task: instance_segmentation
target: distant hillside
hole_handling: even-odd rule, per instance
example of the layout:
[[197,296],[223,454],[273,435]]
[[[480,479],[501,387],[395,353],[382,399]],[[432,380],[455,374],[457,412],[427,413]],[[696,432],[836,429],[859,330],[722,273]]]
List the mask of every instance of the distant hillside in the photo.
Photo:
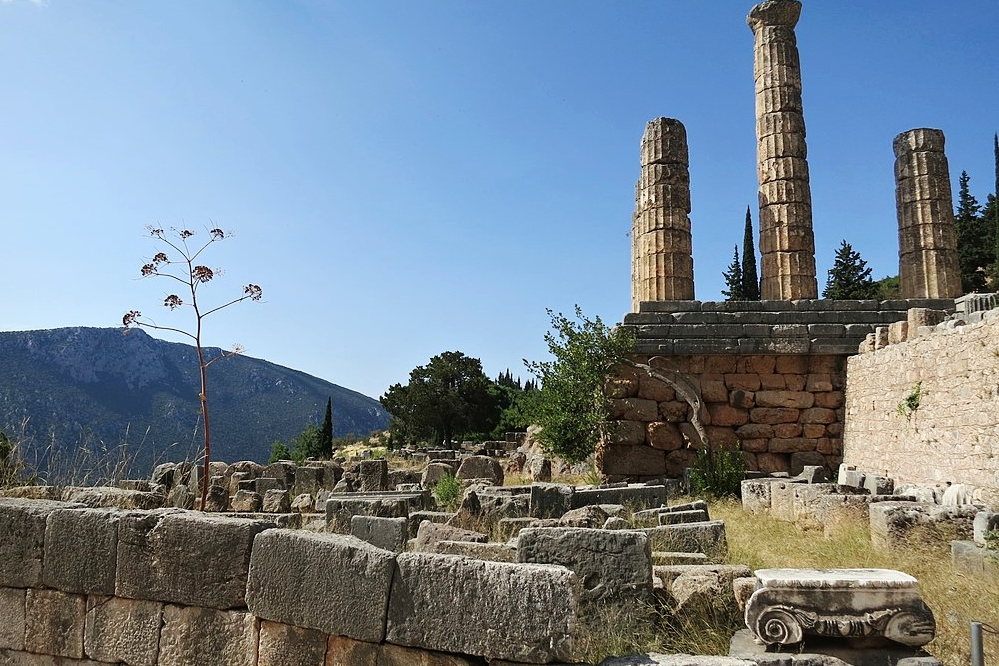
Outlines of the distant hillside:
[[[15,441],[24,442],[24,458],[40,467],[86,466],[90,463],[114,464],[124,445],[131,462],[131,476],[146,477],[155,463],[196,458],[201,447],[198,368],[194,346],[158,340],[137,329],[123,336],[121,328],[75,328],[0,333],[0,429]],[[328,396],[333,397],[334,435],[363,434],[387,427],[389,416],[376,400],[296,370],[242,355],[215,362],[209,369],[209,405],[212,429],[213,459],[231,462],[243,459],[266,461],[273,441],[288,441],[299,434],[308,422],[321,422]]]

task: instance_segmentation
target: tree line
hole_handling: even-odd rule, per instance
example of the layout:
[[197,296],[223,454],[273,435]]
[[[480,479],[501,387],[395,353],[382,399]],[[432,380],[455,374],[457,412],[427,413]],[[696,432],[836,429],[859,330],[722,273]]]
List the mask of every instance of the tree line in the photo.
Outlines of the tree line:
[[[995,166],[995,188],[982,206],[970,191],[970,176],[963,170],[958,182],[958,194],[955,206],[955,223],[962,289],[963,293],[999,291],[999,205],[995,199],[999,190],[999,132],[992,137]],[[899,292],[899,277],[895,275],[876,280],[871,277],[872,270],[861,255],[844,239],[835,254],[833,267],[829,269],[822,298],[842,300],[865,299],[888,299],[897,297]],[[760,299],[760,290],[753,236],[752,215],[747,206],[742,256],[736,244],[733,260],[723,273],[725,288],[721,292],[726,301],[751,301]]]

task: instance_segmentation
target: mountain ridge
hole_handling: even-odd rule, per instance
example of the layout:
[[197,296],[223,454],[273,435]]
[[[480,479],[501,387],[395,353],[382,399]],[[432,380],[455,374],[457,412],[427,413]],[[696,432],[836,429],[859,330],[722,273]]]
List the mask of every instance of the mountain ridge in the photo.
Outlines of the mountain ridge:
[[[138,476],[144,476],[154,463],[198,458],[202,444],[199,401],[200,381],[196,351],[191,345],[154,338],[139,328],[124,334],[121,328],[68,327],[42,330],[0,332],[0,430],[22,445],[21,456],[42,470],[77,460],[82,452],[96,460],[113,454],[126,455]],[[375,399],[300,371],[241,354],[213,363],[208,371],[209,414],[211,419],[213,459],[231,461],[242,459],[266,461],[273,441],[289,442],[309,423],[321,421],[328,396],[333,400],[334,436],[361,435],[387,427],[389,416]],[[211,357],[224,352],[214,347],[205,349]],[[139,442],[134,441],[136,431],[143,433]]]

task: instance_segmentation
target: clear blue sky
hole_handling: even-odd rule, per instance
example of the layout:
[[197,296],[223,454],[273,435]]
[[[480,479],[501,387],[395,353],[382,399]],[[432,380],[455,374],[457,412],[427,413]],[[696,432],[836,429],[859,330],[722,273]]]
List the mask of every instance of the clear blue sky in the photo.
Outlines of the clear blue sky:
[[[377,397],[435,354],[454,349],[479,358],[491,377],[508,368],[526,379],[521,359],[545,357],[546,307],[569,313],[575,304],[613,324],[630,309],[630,230],[641,134],[648,119],[667,115],[686,123],[690,145],[696,296],[718,301],[734,243],[741,243],[745,208],[756,201],[752,34],[744,22],[752,1],[714,0],[600,2],[569,0],[444,1],[181,0],[132,2],[105,0],[0,0],[0,330],[117,325],[126,309],[141,309],[165,324],[185,324],[158,304],[169,288],[164,281],[138,279],[138,268],[156,249],[143,233],[145,224],[236,230],[209,259],[227,274],[203,293],[225,299],[249,281],[264,287],[264,301],[220,312],[205,322],[207,343],[225,347],[240,341],[248,353]],[[867,259],[877,277],[898,273],[892,142],[897,133],[920,126],[944,129],[953,182],[967,169],[973,192],[982,202],[993,189],[992,135],[999,127],[999,4],[994,0],[930,1],[806,0],[797,33],[802,62],[820,291],[835,248],[845,238]]]

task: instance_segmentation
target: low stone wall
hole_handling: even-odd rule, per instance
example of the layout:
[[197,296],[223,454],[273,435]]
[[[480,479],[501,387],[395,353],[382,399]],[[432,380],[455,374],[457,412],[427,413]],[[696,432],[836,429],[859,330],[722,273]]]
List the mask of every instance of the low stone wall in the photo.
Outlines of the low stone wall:
[[991,312],[977,323],[920,330],[920,336],[848,359],[843,461],[860,469],[876,471],[907,483],[960,483],[976,488],[980,500],[999,506],[999,319]]
[[66,502],[1,498],[0,511],[0,664],[50,664],[92,666],[109,663],[157,666],[319,664],[468,666],[509,661],[530,665],[572,660],[581,587],[574,572],[560,566],[492,562],[428,553],[391,553],[347,535],[280,529],[264,521],[210,515],[174,509],[131,511],[89,508]]

